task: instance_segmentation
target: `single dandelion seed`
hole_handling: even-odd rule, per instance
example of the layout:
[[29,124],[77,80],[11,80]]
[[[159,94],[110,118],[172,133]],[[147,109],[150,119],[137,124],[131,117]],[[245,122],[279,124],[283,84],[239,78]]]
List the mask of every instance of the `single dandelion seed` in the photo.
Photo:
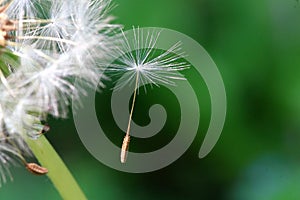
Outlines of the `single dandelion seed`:
[[[130,137],[130,132],[131,124],[137,93],[141,84],[144,85],[149,82],[152,85],[159,86],[159,84],[175,85],[174,80],[186,80],[178,71],[184,70],[188,67],[187,63],[179,60],[185,55],[181,52],[180,43],[177,43],[164,52],[157,55],[156,51],[156,46],[160,33],[155,31],[145,33],[139,29],[133,29],[134,38],[132,42],[127,38],[124,33],[121,41],[121,47],[118,51],[118,55],[123,55],[117,59],[117,64],[113,64],[109,69],[110,72],[117,74],[122,74],[121,78],[118,81],[122,84],[118,84],[114,89],[120,89],[134,82],[134,90],[130,113],[127,128],[126,134],[123,140],[121,151],[121,163],[125,163],[129,147]],[[145,85],[144,88],[146,90]]]
[[137,73],[136,78],[134,93],[132,105],[129,117],[128,125],[125,137],[124,137],[122,146],[121,151],[121,163],[125,163],[126,161],[129,147],[130,139],[130,130],[132,118],[135,102],[136,98],[138,83],[139,77],[139,73]]

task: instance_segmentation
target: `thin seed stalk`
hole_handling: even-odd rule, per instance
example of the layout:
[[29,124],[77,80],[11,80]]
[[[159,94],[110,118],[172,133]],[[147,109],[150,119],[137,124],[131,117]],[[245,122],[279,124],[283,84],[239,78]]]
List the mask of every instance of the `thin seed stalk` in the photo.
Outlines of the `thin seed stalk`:
[[48,169],[47,175],[50,179],[64,200],[72,200],[76,199],[81,200],[85,200],[87,199],[74,178],[60,157],[48,141],[44,135],[41,135],[37,140],[33,140],[27,137],[26,140],[27,143],[34,155],[42,166]]
[[136,98],[138,86],[139,78],[139,72],[137,72],[135,85],[134,92],[133,100],[132,102],[131,109],[129,117],[127,129],[126,134],[123,140],[121,151],[121,153],[120,157],[121,163],[125,163],[127,158],[128,151],[130,140],[130,132],[132,117],[134,109]]

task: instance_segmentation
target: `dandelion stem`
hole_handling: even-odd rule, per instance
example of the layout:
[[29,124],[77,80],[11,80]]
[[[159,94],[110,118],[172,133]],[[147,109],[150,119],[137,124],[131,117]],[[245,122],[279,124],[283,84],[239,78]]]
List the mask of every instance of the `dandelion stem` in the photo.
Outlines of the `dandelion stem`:
[[131,109],[129,117],[128,125],[127,129],[126,134],[123,140],[123,144],[122,145],[120,159],[121,157],[121,163],[125,163],[127,158],[127,156],[130,140],[130,132],[132,117],[134,109],[135,102],[137,93],[139,78],[139,72],[137,71],[135,84],[133,100],[132,102]]
[[43,167],[47,168],[49,172],[47,174],[50,179],[60,194],[63,199],[68,200],[75,200],[73,199],[85,200],[87,199],[77,183],[68,169],[60,157],[56,152],[52,146],[48,141],[45,136],[41,135],[37,140],[33,140],[30,138],[26,137],[26,141],[35,156]]

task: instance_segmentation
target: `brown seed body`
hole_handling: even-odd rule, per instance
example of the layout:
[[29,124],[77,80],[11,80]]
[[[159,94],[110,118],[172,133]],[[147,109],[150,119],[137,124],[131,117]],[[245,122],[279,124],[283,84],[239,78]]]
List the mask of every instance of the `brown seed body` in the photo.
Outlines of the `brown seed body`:
[[6,7],[0,7],[0,46],[5,47],[7,43],[7,41],[6,40],[10,38],[8,34],[9,30],[10,31],[16,30],[16,27],[14,22],[8,19],[8,16],[4,13],[3,13],[6,9]]
[[27,163],[26,166],[27,170],[32,173],[36,175],[44,175],[48,173],[48,169],[40,166],[35,163]]
[[130,135],[126,135],[123,140],[123,144],[122,145],[120,159],[121,159],[121,163],[125,163],[127,158],[128,151],[130,140]]
[[44,134],[49,131],[50,131],[50,126],[48,125],[44,125],[43,129],[40,131],[40,134]]

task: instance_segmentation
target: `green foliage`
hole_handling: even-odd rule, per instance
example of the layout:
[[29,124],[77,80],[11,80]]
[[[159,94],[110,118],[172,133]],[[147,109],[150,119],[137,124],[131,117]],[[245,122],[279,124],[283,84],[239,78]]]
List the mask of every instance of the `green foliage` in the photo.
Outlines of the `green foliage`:
[[12,68],[17,67],[19,64],[19,57],[13,53],[13,52],[8,49],[4,47],[0,47],[0,69],[6,78],[9,74],[13,73],[12,72]]

